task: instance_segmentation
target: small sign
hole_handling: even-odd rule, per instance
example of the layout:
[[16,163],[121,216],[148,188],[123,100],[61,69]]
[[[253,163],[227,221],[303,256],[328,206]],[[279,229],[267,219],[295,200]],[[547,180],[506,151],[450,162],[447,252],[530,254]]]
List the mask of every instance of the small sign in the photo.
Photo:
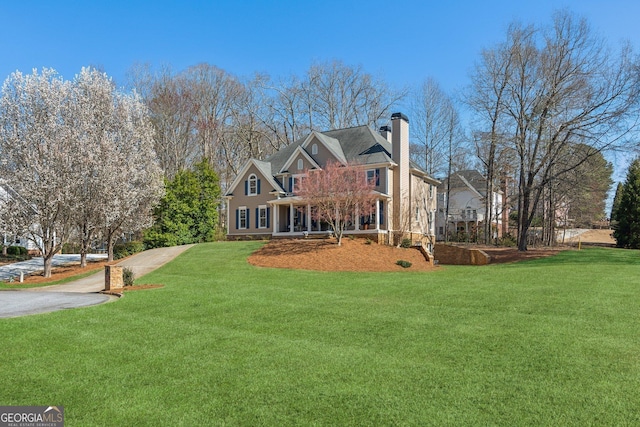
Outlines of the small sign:
[[64,427],[64,410],[63,406],[0,406],[0,427]]

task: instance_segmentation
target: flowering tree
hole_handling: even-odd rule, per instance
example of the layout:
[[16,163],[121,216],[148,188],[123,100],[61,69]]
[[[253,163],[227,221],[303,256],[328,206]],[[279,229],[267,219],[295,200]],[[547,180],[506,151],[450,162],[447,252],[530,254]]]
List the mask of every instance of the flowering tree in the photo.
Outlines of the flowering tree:
[[113,246],[117,238],[128,232],[135,232],[150,226],[152,222],[152,208],[162,197],[164,190],[162,171],[158,164],[153,145],[153,129],[148,117],[146,108],[139,97],[135,93],[131,95],[120,95],[115,98],[114,120],[117,124],[113,130],[111,150],[103,161],[108,172],[102,178],[112,191],[104,193],[102,201],[105,207],[104,226],[104,236],[108,246],[108,261],[113,260]]
[[347,222],[355,220],[360,215],[366,216],[375,211],[375,204],[376,198],[373,191],[376,184],[367,180],[366,175],[362,168],[355,166],[343,166],[337,162],[328,161],[323,170],[307,170],[305,176],[297,183],[295,194],[312,207],[311,214],[313,220],[327,222],[330,226],[336,237],[340,246]]
[[98,230],[106,230],[111,249],[113,237],[128,223],[133,227],[143,227],[150,222],[150,207],[159,199],[162,189],[162,177],[153,148],[152,129],[144,106],[137,96],[118,92],[105,74],[84,68],[74,81],[65,81],[53,70],[44,68],[40,74],[36,71],[28,75],[16,71],[4,83],[0,100],[0,176],[10,199],[3,215],[3,222],[10,225],[13,233],[26,236],[37,245],[44,258],[44,276],[51,277],[51,259],[73,235],[74,230],[85,254]]
[[60,250],[71,229],[69,214],[73,190],[69,161],[75,154],[71,136],[72,128],[68,120],[71,89],[70,83],[61,79],[54,70],[44,69],[40,75],[35,71],[31,74],[13,73],[4,83],[0,100],[0,175],[5,181],[11,201],[7,214],[12,218],[8,221],[14,225],[14,233],[26,236],[38,246],[43,255],[45,276],[50,277],[52,256]]
[[162,176],[153,147],[153,130],[145,107],[136,94],[125,94],[117,91],[109,76],[94,69],[83,68],[73,81],[72,117],[77,156],[71,158],[75,175],[74,206],[73,218],[81,251],[81,265],[85,265],[87,252],[96,237],[101,236],[107,240],[109,261],[113,259],[113,245],[118,234],[126,231],[135,232],[150,224],[151,218],[151,206],[159,199],[163,187]]

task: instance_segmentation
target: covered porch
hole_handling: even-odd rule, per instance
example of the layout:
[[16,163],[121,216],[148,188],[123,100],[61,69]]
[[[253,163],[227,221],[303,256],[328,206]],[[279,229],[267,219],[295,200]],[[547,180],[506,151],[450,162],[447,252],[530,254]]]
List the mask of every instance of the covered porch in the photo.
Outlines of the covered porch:
[[[269,202],[273,207],[273,237],[301,237],[311,235],[325,235],[332,231],[328,222],[313,220],[313,206],[305,204],[295,197],[289,197]],[[360,234],[365,235],[380,232],[386,233],[388,229],[386,221],[387,215],[387,203],[383,200],[377,199],[374,211],[369,215],[360,215],[356,212],[347,223],[345,229],[345,234]]]

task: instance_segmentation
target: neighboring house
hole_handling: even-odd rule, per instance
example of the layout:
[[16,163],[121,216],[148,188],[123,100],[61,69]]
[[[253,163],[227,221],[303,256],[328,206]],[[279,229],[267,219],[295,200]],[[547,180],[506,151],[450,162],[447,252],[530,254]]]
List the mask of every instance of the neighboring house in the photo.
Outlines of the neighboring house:
[[344,165],[358,165],[374,183],[377,197],[374,213],[365,217],[361,216],[347,226],[345,234],[366,236],[380,243],[395,243],[401,237],[410,237],[413,243],[421,243],[430,250],[435,238],[436,186],[440,183],[409,160],[409,125],[407,117],[399,112],[392,115],[392,127],[384,126],[380,134],[365,126],[321,132],[314,131],[264,160],[250,159],[242,169],[225,194],[227,201],[227,239],[237,239],[255,237],[299,237],[311,235],[326,235],[329,229],[328,224],[315,221],[311,218],[311,206],[306,205],[294,192],[296,180],[303,176],[305,170],[321,169],[330,161],[337,161]]
[[[38,253],[39,249],[36,243],[24,236],[20,236],[9,230],[5,230],[2,226],[2,222],[0,222],[0,230],[3,246],[21,246],[26,248],[31,253]],[[0,178],[0,212],[12,197],[18,199],[22,199],[15,191],[2,180]]]
[[[447,229],[450,237],[459,236],[473,240],[478,236],[477,232],[483,229],[485,217],[486,180],[477,170],[465,170],[453,174],[442,181],[438,188],[438,194],[436,222],[436,236],[439,241],[445,239],[445,225],[448,221]],[[502,237],[503,212],[503,192],[497,188],[491,195],[492,212],[491,219],[492,238]],[[447,208],[447,186],[449,190],[448,220],[445,219]]]

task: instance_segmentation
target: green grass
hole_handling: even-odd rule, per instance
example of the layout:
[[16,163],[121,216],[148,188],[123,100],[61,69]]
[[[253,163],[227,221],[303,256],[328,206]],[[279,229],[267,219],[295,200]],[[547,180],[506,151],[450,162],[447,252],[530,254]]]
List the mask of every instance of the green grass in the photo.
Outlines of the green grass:
[[436,272],[332,273],[257,268],[246,264],[246,256],[262,244],[258,242],[226,242],[196,246],[165,267],[135,281],[139,283],[165,283],[164,288],[126,293],[120,301],[99,306],[0,321],[0,405],[65,405],[66,426],[209,425],[535,425],[640,425],[640,254],[636,251],[601,249],[565,252],[555,257],[521,263],[479,267],[445,267]]

